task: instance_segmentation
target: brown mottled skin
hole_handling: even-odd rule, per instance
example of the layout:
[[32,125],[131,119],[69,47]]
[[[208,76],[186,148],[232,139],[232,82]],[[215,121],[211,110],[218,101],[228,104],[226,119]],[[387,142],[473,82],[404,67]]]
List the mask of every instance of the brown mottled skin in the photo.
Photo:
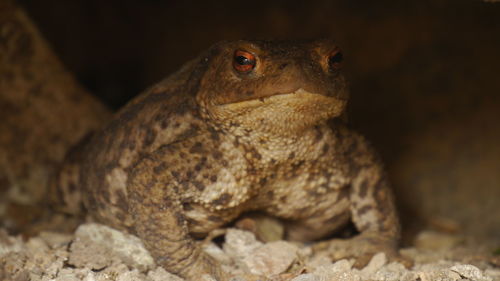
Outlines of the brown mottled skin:
[[[60,194],[67,203],[76,202],[81,198],[90,215],[97,220],[117,228],[126,229],[138,235],[159,264],[169,271],[196,281],[205,273],[224,281],[230,277],[220,269],[220,265],[202,252],[193,237],[199,237],[237,218],[242,212],[258,210],[287,221],[287,238],[295,240],[316,240],[331,234],[351,220],[359,231],[359,235],[349,240],[331,240],[328,245],[345,245],[345,256],[368,257],[381,250],[395,257],[399,231],[399,225],[392,198],[381,163],[365,139],[344,126],[339,117],[344,111],[348,98],[346,81],[337,68],[329,65],[329,59],[338,49],[330,40],[296,42],[236,41],[216,44],[198,58],[188,63],[178,72],[151,88],[124,107],[108,125],[88,142],[80,156],[69,160],[59,176],[59,185],[65,190]],[[241,74],[232,66],[236,50],[252,53],[256,59],[255,69]],[[81,206],[68,204],[68,211],[77,211]]]

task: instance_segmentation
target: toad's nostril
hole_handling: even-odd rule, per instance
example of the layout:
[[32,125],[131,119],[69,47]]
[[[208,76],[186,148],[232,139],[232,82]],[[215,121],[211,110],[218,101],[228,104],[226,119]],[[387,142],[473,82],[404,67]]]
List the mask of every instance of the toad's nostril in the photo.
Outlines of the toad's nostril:
[[282,70],[287,67],[288,63],[284,63],[279,66],[279,70]]
[[334,71],[339,70],[342,66],[343,59],[343,55],[341,51],[337,49],[329,56],[328,63],[329,69],[330,71]]

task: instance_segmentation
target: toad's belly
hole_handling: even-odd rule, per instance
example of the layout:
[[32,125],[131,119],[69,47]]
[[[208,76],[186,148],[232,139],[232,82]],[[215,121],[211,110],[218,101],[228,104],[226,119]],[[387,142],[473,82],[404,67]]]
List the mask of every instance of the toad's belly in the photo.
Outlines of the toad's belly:
[[260,200],[267,201],[264,211],[274,216],[286,219],[297,220],[318,216],[327,217],[333,217],[338,216],[349,211],[350,203],[349,195],[351,191],[350,186],[345,178],[337,176],[331,176],[328,178],[312,178],[310,174],[304,173],[293,179],[280,181],[265,189],[260,196]]

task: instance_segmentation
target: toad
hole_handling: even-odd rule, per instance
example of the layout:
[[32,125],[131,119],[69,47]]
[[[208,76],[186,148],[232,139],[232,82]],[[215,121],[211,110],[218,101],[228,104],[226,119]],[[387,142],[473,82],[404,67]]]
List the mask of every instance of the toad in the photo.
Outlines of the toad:
[[360,234],[348,240],[330,240],[331,245],[345,245],[344,257],[354,256],[361,260],[383,250],[391,257],[396,257],[400,228],[388,182],[380,160],[365,138],[346,127],[342,119],[349,95],[346,80],[340,71],[344,56],[339,48],[329,40],[309,41],[239,41],[218,43],[184,66],[178,71],[134,99],[118,112],[110,123],[90,138],[75,155],[69,157],[55,183],[60,189],[59,198],[66,203],[66,212],[77,212],[83,205],[91,217],[113,227],[126,230],[139,236],[158,264],[168,271],[191,280],[199,280],[205,273],[218,280],[226,280],[230,278],[215,261],[202,251],[196,239],[234,220],[243,212],[260,211],[284,221],[286,225],[286,238],[291,240],[310,241],[326,237],[351,221]]

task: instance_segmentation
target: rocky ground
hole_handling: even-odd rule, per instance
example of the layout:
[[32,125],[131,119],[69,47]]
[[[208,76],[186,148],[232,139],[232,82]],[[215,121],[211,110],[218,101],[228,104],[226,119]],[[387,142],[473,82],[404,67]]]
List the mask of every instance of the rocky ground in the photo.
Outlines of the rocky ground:
[[[267,276],[274,280],[310,281],[329,280],[345,281],[350,280],[400,280],[411,281],[450,280],[468,280],[487,281],[500,280],[500,264],[498,256],[491,255],[494,249],[486,245],[480,246],[462,237],[429,231],[420,232],[415,242],[415,247],[402,249],[402,254],[413,259],[416,264],[410,269],[406,269],[402,264],[388,261],[383,253],[376,254],[367,266],[362,269],[352,268],[353,260],[342,260],[332,263],[325,253],[320,252],[314,253],[310,245],[296,244],[280,240],[264,243],[257,240],[253,233],[237,229],[227,229],[222,243],[205,242],[205,250],[225,265],[225,269],[236,274],[244,272]],[[65,281],[102,281],[106,280],[127,281],[138,281],[183,280],[156,266],[138,238],[96,223],[88,223],[80,225],[73,234],[64,234],[52,232],[43,232],[26,240],[19,236],[9,236],[6,231],[0,229],[0,280]]]

